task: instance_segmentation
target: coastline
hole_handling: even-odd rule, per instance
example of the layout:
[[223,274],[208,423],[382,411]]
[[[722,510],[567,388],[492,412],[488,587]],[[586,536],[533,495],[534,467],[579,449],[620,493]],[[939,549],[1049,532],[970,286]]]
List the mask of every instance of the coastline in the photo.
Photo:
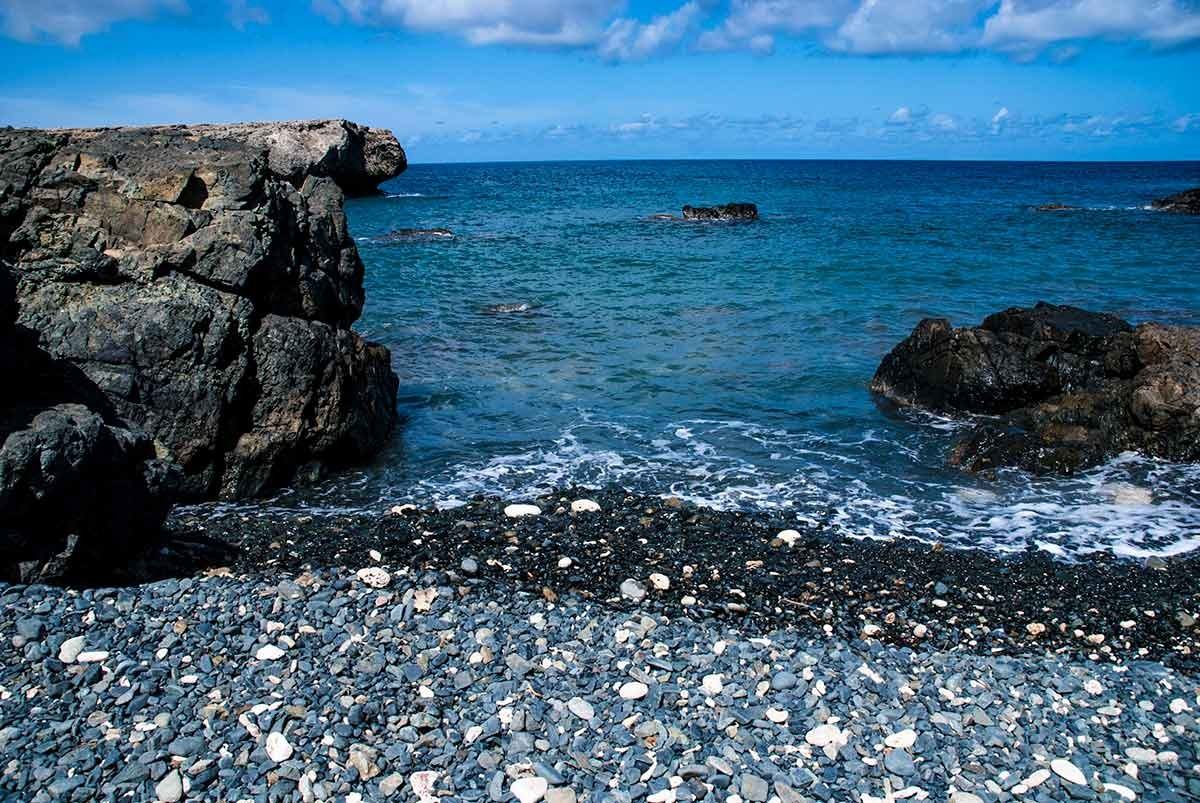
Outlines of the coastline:
[[[788,546],[777,535],[796,526],[781,514],[715,510],[668,498],[574,488],[532,499],[541,515],[511,519],[503,511],[513,500],[479,497],[460,507],[349,516],[248,516],[201,507],[178,510],[168,524],[177,544],[205,538],[210,551],[195,555],[179,550],[177,568],[185,572],[196,557],[242,578],[266,580],[280,574],[338,568],[348,576],[368,565],[394,572],[434,572],[556,598],[572,596],[624,611],[636,607],[759,628],[789,627],[804,635],[855,640],[866,636],[895,646],[1004,654],[1055,652],[1108,662],[1151,659],[1195,669],[1200,650],[1195,621],[1200,610],[1200,553],[1139,561],[1100,553],[1070,563],[1038,549],[1007,555],[972,549],[946,548],[913,539],[849,539],[810,528]],[[636,602],[621,594],[621,584],[629,578],[639,582],[647,594]],[[571,513],[571,502],[582,499],[596,501],[599,512]],[[666,576],[669,588],[654,589],[650,574]],[[232,549],[211,551],[214,542]]]

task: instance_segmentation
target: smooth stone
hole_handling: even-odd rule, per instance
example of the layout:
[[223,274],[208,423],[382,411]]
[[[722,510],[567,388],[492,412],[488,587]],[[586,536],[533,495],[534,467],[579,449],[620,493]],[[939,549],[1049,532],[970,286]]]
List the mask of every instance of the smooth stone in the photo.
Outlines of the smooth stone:
[[546,792],[545,799],[546,803],[576,803],[577,797],[576,792],[571,789],[558,787],[550,789]]
[[600,505],[594,501],[589,499],[579,499],[572,502],[570,508],[572,513],[584,513],[599,512],[601,509]]
[[436,783],[441,774],[435,771],[426,770],[412,773],[409,777],[409,784],[414,793],[422,803],[436,799],[434,791]]
[[367,567],[359,570],[356,574],[358,580],[369,587],[378,589],[383,588],[390,584],[391,580],[390,574],[384,569],[377,567]]
[[535,803],[543,798],[548,790],[549,784],[544,777],[530,777],[520,778],[513,782],[510,788],[511,793],[522,803]]
[[769,789],[767,781],[753,774],[742,774],[740,781],[740,793],[742,798],[747,801],[752,801],[755,803],[763,803],[768,800],[769,794]]
[[257,650],[255,654],[256,659],[260,661],[268,661],[277,660],[285,656],[285,651],[274,645],[264,645]]
[[778,533],[776,537],[787,546],[790,547],[800,540],[802,536],[799,532],[793,529],[787,529]]
[[78,663],[93,663],[105,661],[109,656],[109,651],[83,651],[78,654],[74,660]]
[[621,685],[618,693],[621,698],[627,700],[636,700],[644,698],[648,693],[648,688],[646,684],[638,681],[628,681]]
[[786,670],[782,670],[773,675],[771,681],[771,688],[775,690],[787,690],[795,687],[798,682],[797,676],[793,673]]
[[642,584],[633,579],[625,579],[620,586],[620,592],[622,596],[635,602],[640,602],[646,597],[646,590]]
[[915,731],[911,729],[906,729],[891,734],[885,738],[884,742],[887,747],[897,749],[909,749],[914,745],[917,739],[917,735]]
[[585,721],[590,721],[595,715],[593,706],[587,701],[579,697],[572,697],[567,704],[568,710],[576,716]]
[[505,516],[512,518],[519,518],[540,515],[542,511],[538,506],[530,504],[511,504],[505,507],[504,512]]
[[474,575],[478,573],[479,568],[478,563],[475,559],[468,557],[461,560],[460,568],[463,573],[467,575]]
[[884,763],[885,768],[890,772],[896,775],[907,777],[916,773],[916,769],[911,756],[906,750],[900,749],[894,749],[885,756]]
[[273,731],[267,736],[265,747],[265,751],[270,759],[276,763],[281,763],[289,759],[293,753],[293,748],[283,734],[277,731]]
[[76,636],[66,640],[60,645],[58,657],[64,663],[73,663],[82,651],[85,644],[85,636]]
[[182,799],[184,794],[183,779],[179,771],[175,769],[167,773],[155,786],[155,794],[161,803],[176,803]]
[[660,573],[651,573],[648,578],[650,583],[653,588],[660,591],[664,591],[670,589],[670,581],[668,577]]
[[1051,770],[1061,778],[1071,783],[1082,786],[1087,784],[1086,778],[1081,770],[1068,760],[1059,758],[1051,761]]

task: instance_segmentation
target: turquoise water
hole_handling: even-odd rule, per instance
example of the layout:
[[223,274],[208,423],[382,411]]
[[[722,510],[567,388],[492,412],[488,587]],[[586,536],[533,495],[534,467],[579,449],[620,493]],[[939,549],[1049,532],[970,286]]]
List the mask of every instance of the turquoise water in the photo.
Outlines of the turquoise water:
[[[876,405],[866,387],[881,357],[924,316],[940,315],[964,325],[1004,307],[1043,300],[1111,311],[1131,319],[1200,324],[1200,220],[1146,210],[1150,199],[1200,184],[1200,164],[1109,165],[862,162],[625,162],[414,166],[384,187],[388,195],[349,202],[350,223],[367,267],[368,303],[358,329],[390,346],[401,382],[402,436],[375,466],[289,500],[319,508],[370,507],[412,501],[452,504],[480,492],[521,498],[558,485],[616,485],[729,507],[782,509],[802,521],[821,522],[849,536],[908,535],[1005,551],[1035,545],[1068,555],[1100,548],[1138,555],[1192,548],[1200,535],[1200,472],[1129,456],[1073,479],[1033,479],[1014,472],[988,482],[945,466],[956,423],[920,414],[896,414]],[[751,225],[651,220],[682,205],[756,201],[764,219]],[[389,230],[448,227],[455,236],[388,240]],[[1082,206],[1080,211],[1038,214],[1032,207],[1050,201]],[[529,305],[527,312],[495,313],[496,304]]]

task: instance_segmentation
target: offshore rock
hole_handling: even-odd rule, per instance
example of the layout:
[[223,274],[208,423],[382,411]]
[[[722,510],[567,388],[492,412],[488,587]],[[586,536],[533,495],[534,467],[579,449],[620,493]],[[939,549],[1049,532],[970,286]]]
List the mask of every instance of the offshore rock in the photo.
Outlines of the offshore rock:
[[182,490],[188,499],[250,497],[339,465],[367,458],[383,445],[395,425],[396,380],[386,348],[365,342],[349,329],[363,305],[363,266],[347,228],[342,195],[367,192],[406,167],[404,153],[391,134],[341,121],[299,123],[62,130],[0,129],[0,255],[17,278],[18,324],[40,336],[41,348],[88,383],[112,420],[149,433],[159,456],[183,467]]
[[1041,303],[1031,309],[1015,308],[990,316],[978,327],[953,328],[946,319],[926,319],[884,358],[872,382],[871,390],[901,405],[921,407],[942,412],[986,414],[996,418],[977,422],[952,451],[951,462],[974,471],[1012,466],[1040,473],[1068,473],[1091,466],[1127,450],[1180,462],[1200,461],[1200,329],[1146,323],[1135,328],[1115,316]]
[[703,207],[683,206],[682,215],[684,220],[699,220],[720,221],[743,220],[757,220],[759,216],[757,206],[752,203],[730,203],[713,207]]
[[1151,206],[1156,210],[1187,214],[1200,215],[1200,188],[1195,188],[1180,193],[1153,201]]

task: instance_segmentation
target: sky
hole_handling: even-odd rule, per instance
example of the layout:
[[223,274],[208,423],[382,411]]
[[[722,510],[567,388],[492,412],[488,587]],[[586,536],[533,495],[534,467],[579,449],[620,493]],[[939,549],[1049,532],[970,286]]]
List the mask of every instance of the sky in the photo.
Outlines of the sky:
[[608,158],[893,158],[1076,160],[1200,160],[1200,0],[558,0],[0,0],[0,125],[49,127],[343,117],[394,130],[413,163]]

